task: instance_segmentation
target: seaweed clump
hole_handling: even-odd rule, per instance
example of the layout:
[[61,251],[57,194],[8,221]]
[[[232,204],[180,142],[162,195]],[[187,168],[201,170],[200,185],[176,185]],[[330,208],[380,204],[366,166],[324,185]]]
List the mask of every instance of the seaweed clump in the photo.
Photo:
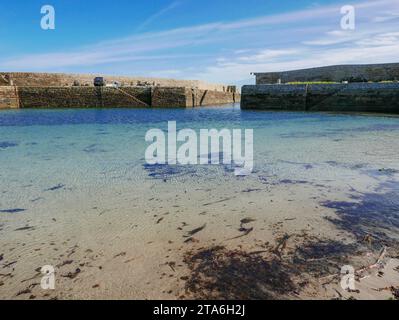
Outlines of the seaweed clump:
[[267,300],[284,299],[289,295],[295,293],[297,288],[291,277],[295,270],[278,259],[267,260],[260,255],[237,250],[228,250],[222,246],[216,246],[210,248],[202,249],[194,253],[190,252],[187,253],[184,260],[191,271],[191,277],[186,281],[185,288],[186,292],[198,299],[203,299],[220,300],[224,299],[237,300]]

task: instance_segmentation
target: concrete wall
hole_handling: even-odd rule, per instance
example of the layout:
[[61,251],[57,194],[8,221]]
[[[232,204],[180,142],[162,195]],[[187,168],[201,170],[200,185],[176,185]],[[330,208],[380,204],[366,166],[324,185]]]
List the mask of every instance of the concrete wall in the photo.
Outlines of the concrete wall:
[[280,78],[282,83],[293,82],[313,82],[317,81],[338,82],[346,81],[353,82],[365,82],[369,81],[373,82],[388,81],[395,81],[399,80],[399,63],[395,63],[391,64],[381,64],[359,65],[343,65],[322,67],[290,71],[265,73],[255,73],[256,77],[256,84],[276,84]]
[[399,114],[399,83],[351,83],[347,84],[329,84],[307,85],[258,85],[244,86],[242,89],[242,94],[241,109],[276,110],[325,111],[352,112],[371,112],[392,113]]
[[7,77],[12,80],[14,85],[21,86],[31,86],[52,87],[72,86],[76,80],[82,86],[93,86],[93,79],[97,76],[103,76],[108,81],[117,81],[121,83],[125,86],[136,86],[140,85],[168,87],[183,87],[196,88],[206,90],[220,91],[222,92],[227,91],[228,86],[221,84],[214,84],[196,80],[180,80],[159,78],[139,77],[129,77],[106,75],[74,74],[52,73],[38,73],[4,72],[0,72],[0,85],[8,85],[8,83],[3,80]]
[[104,107],[108,108],[123,107],[143,107],[182,108],[239,102],[240,95],[234,93],[195,89],[191,89],[183,87],[125,87],[121,88],[99,87],[38,87],[24,86],[20,87],[10,86],[0,87],[0,108],[77,108]]

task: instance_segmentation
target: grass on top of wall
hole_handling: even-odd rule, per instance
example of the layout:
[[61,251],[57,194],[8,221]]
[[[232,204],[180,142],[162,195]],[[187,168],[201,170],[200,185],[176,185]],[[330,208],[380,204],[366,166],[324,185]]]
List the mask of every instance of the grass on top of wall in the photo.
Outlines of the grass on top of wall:
[[[344,82],[338,82],[320,81],[315,81],[303,82],[297,81],[299,82],[288,82],[284,84],[293,85],[302,85],[323,84],[337,84],[346,83]],[[368,83],[398,83],[399,81],[395,81],[388,80],[384,81],[375,82],[371,81],[368,81]]]
[[292,85],[307,84],[337,84],[338,82],[319,81],[313,81],[309,82],[287,82],[286,84]]

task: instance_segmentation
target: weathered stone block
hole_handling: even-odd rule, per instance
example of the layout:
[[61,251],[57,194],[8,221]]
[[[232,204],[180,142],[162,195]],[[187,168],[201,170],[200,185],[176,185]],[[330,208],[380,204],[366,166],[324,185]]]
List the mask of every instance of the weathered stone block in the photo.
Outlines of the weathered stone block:
[[11,86],[0,86],[0,109],[4,109],[17,108],[19,107],[19,101],[17,92],[15,87]]

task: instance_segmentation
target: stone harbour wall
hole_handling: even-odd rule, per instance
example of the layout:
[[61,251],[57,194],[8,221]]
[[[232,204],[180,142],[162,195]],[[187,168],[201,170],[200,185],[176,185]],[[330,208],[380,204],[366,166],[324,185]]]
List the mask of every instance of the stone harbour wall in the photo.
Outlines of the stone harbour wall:
[[186,92],[186,88],[182,87],[152,87],[151,103],[152,107],[159,108],[187,108],[186,99],[187,101]]
[[193,89],[182,87],[124,87],[120,88],[106,87],[55,87],[51,86],[47,87],[27,86],[0,86],[0,108],[4,109],[15,108],[97,108],[138,107],[145,108],[149,107],[170,108],[182,108],[212,105],[226,104],[239,102],[240,95],[236,93],[207,90]]
[[151,103],[150,88],[124,88],[122,92],[114,88],[88,87],[27,87],[18,87],[18,91],[21,108],[69,108],[112,107],[143,107]]
[[388,113],[399,114],[399,83],[350,83],[348,84],[324,84],[302,85],[251,85],[242,87],[242,94],[241,109],[273,110],[312,111],[353,112],[365,112]]

